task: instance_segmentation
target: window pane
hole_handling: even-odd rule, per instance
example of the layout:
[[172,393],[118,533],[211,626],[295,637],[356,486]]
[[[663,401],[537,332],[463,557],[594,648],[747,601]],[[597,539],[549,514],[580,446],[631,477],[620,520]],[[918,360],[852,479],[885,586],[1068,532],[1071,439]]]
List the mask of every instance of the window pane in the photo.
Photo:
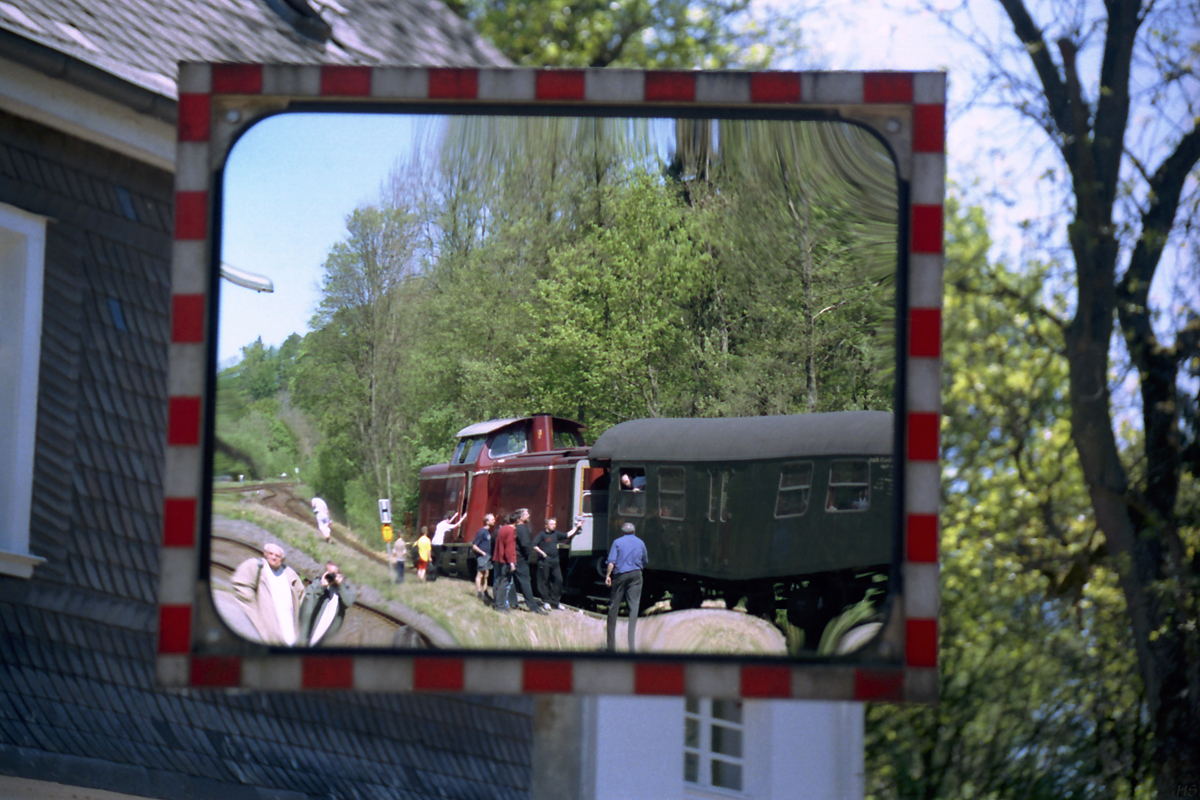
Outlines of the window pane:
[[715,719],[719,719],[737,723],[742,723],[742,705],[741,701],[735,700],[712,700],[712,715]]
[[711,784],[715,787],[741,791],[742,787],[742,765],[728,763],[714,759],[711,763]]
[[489,451],[492,457],[502,457],[508,455],[512,455],[524,452],[526,440],[526,431],[522,429],[499,433],[494,437]]
[[686,700],[686,712],[692,714],[700,714],[700,703],[697,698],[689,697]]
[[659,483],[660,492],[665,492],[680,493],[684,492],[685,473],[683,468],[677,467],[660,467],[658,471]]
[[742,731],[733,728],[717,725],[713,725],[711,729],[712,741],[711,749],[715,753],[742,758]]
[[691,753],[685,753],[684,776],[685,781],[696,783],[699,781],[699,758],[697,754]]
[[478,457],[483,448],[485,441],[482,437],[473,441],[465,459],[463,463],[475,463],[478,459]]
[[700,725],[698,719],[690,718],[685,718],[685,747],[700,748]]
[[582,441],[575,431],[570,429],[564,429],[555,424],[553,432],[553,449],[564,449],[576,447],[582,445]]
[[783,489],[807,487],[811,486],[813,467],[811,463],[793,464],[784,465],[781,469],[779,488]]
[[683,496],[678,494],[667,494],[665,495],[660,495],[659,510],[660,517],[664,519],[679,520],[684,519],[685,513],[685,506]]
[[618,514],[626,516],[643,516],[645,507],[645,492],[619,491]]
[[831,471],[830,484],[867,484],[869,480],[869,464],[865,461],[839,461],[832,464]]
[[809,488],[804,488],[788,490],[780,490],[777,501],[775,517],[801,516],[806,512],[809,499]]
[[831,486],[827,503],[827,510],[846,511],[859,511],[866,510],[869,506],[868,492],[866,487],[841,486]]

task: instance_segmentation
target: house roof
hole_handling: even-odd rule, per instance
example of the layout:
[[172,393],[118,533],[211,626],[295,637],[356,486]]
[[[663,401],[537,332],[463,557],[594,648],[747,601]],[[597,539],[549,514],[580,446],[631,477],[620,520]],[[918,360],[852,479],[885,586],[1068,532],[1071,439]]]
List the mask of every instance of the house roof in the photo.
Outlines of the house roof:
[[[161,96],[174,99],[177,65],[179,61],[258,63],[397,64],[423,66],[507,66],[508,60],[438,0],[149,0],[102,2],[95,0],[5,0],[0,3],[0,52],[28,64],[37,60],[27,44],[41,45],[50,54],[65,56]],[[37,67],[69,78],[70,70],[58,59],[44,59]],[[329,38],[323,42],[304,33],[327,29]]]
[[879,411],[849,411],[800,415],[718,419],[687,419],[667,418],[634,420],[616,425],[603,433],[589,451],[592,458],[618,461],[691,462],[722,462],[758,459],[780,459],[808,456],[865,455],[888,455],[893,451],[892,413]]

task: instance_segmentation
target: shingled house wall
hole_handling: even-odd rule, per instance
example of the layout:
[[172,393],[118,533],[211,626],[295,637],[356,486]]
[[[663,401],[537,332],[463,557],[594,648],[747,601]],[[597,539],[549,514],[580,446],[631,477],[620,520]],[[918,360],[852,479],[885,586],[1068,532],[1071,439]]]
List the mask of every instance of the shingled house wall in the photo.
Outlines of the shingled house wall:
[[515,798],[529,796],[532,707],[525,699],[412,696],[235,694],[157,691],[154,686],[155,599],[164,453],[172,207],[172,175],[18,117],[0,112],[0,202],[47,217],[43,321],[30,552],[46,559],[30,580],[0,576],[0,795],[7,776],[89,787],[154,798],[243,797]]

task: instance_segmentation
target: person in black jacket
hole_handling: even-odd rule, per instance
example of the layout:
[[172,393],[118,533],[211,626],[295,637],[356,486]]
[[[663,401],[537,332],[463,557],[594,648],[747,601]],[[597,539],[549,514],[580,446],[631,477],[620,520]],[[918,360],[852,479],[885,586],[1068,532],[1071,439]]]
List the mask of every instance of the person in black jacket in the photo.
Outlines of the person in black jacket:
[[343,623],[347,608],[355,603],[357,593],[345,582],[337,563],[327,562],[319,580],[312,583],[306,588],[300,607],[298,644],[315,646],[325,639],[332,639]]
[[537,581],[538,593],[546,604],[545,608],[561,608],[560,602],[563,586],[563,578],[559,558],[559,542],[567,542],[582,531],[582,522],[578,518],[573,528],[566,532],[557,530],[557,520],[552,517],[545,520],[545,528],[533,538],[533,550],[541,556],[537,566]]
[[532,537],[529,524],[530,514],[528,509],[517,509],[516,540],[517,555],[515,573],[518,588],[525,598],[528,610],[542,615],[547,613],[533,595],[529,563],[533,553]]

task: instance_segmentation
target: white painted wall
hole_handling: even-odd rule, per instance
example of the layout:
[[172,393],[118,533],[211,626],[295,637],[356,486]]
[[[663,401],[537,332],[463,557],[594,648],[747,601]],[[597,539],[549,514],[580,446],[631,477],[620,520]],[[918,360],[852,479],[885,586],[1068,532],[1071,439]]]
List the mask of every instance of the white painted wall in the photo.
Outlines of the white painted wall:
[[583,745],[585,800],[735,800],[860,800],[863,796],[863,708],[862,704],[807,701],[747,701],[744,705],[744,789],[741,793],[697,788],[683,781],[684,698],[593,697],[585,699]]
[[0,538],[0,574],[30,578],[34,565],[45,561],[28,553],[39,374],[46,219],[0,203]]

